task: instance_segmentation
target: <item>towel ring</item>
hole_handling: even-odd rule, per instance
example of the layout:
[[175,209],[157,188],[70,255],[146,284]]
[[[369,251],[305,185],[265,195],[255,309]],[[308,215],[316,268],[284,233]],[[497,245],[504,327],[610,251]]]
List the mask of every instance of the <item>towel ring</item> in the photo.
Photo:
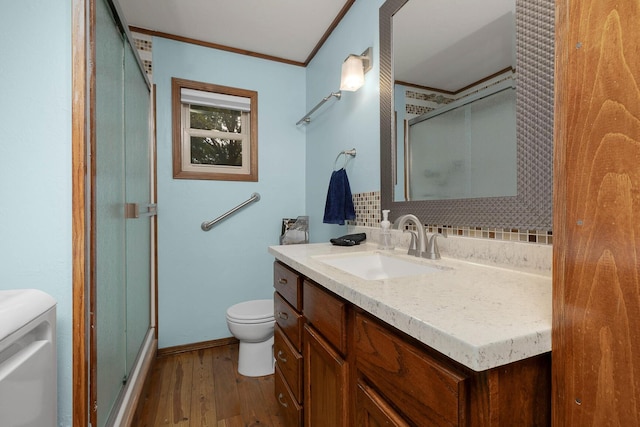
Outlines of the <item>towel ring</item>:
[[334,171],[340,169],[336,169],[336,167],[337,163],[340,158],[340,156],[344,155],[344,162],[341,168],[341,170],[345,168],[347,164],[349,159],[356,156],[356,150],[354,147],[353,149],[341,151],[336,158],[334,162],[334,168],[333,166]]

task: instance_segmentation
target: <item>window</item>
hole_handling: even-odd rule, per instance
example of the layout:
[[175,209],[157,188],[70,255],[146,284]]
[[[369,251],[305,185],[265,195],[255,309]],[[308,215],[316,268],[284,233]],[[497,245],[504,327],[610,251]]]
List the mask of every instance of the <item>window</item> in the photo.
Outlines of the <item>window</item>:
[[246,181],[258,181],[257,136],[257,92],[253,91],[173,78],[172,83],[173,147],[173,177],[183,179],[200,179]]

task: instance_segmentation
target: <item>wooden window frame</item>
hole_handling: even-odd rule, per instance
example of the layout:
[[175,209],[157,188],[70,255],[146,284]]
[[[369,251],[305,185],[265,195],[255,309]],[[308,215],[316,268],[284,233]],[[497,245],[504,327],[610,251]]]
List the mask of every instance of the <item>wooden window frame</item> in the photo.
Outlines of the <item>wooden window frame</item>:
[[[258,181],[258,140],[257,136],[258,120],[258,95],[255,91],[212,84],[176,78],[172,79],[172,107],[173,161],[173,179],[180,179],[218,180],[231,181]],[[249,128],[249,167],[247,172],[234,167],[225,168],[213,167],[209,171],[205,165],[199,171],[187,170],[183,167],[183,158],[190,158],[190,153],[186,152],[183,143],[183,105],[181,101],[181,92],[183,88],[234,96],[250,98]]]

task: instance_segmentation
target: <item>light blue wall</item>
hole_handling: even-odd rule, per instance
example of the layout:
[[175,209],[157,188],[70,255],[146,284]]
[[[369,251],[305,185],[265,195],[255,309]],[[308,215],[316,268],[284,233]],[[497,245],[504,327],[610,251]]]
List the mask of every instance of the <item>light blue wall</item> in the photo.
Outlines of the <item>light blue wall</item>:
[[58,420],[60,426],[71,426],[72,302],[71,272],[72,268],[71,241],[71,2],[43,0],[24,0],[15,2],[4,2],[0,16],[0,258],[0,289],[35,288],[47,292],[57,300],[58,393]]
[[365,76],[365,85],[356,92],[343,92],[341,100],[332,99],[312,116],[312,121],[306,127],[307,160],[306,165],[306,209],[310,219],[311,242],[322,242],[346,233],[346,226],[322,224],[328,184],[336,156],[345,149],[357,148],[357,157],[348,163],[347,170],[352,193],[375,191],[380,190],[379,121],[379,33],[378,29],[379,9],[385,0],[360,0],[355,2],[347,14],[322,47],[307,68],[306,95],[306,112],[314,107],[322,98],[339,89],[340,82],[341,64],[349,54],[361,54],[368,46],[373,48],[373,67]]
[[[232,336],[226,326],[225,311],[231,304],[251,299],[272,297],[272,256],[268,254],[267,247],[278,243],[281,219],[305,214],[305,130],[296,127],[295,123],[305,112],[305,72],[304,68],[154,37],[153,42],[154,82],[157,86],[158,235],[159,297],[159,347],[163,348]],[[246,182],[173,179],[171,147],[171,81],[173,77],[253,90],[258,92],[259,182]],[[262,200],[246,207],[207,232],[200,230],[200,224],[222,214],[250,197],[253,192],[259,192]]]
[[[347,167],[353,193],[379,190],[378,11],[383,0],[357,1],[307,69],[154,38],[154,78],[158,91],[159,310],[160,348],[229,336],[224,319],[226,307],[241,300],[271,297],[272,259],[266,246],[277,243],[280,218],[310,214],[312,240],[323,241],[346,230],[342,227],[321,224],[329,178],[337,152],[355,146],[359,155]],[[0,20],[2,35],[0,42],[0,142],[0,289],[38,288],[53,295],[58,302],[58,406],[60,427],[71,425],[72,350],[71,217],[71,3],[36,0],[25,0],[4,5]],[[173,180],[171,170],[170,76],[250,89],[259,91],[259,183]],[[313,117],[311,125],[295,127],[295,122],[322,98],[339,87],[340,65],[348,53],[360,53],[371,45],[374,52],[373,69],[367,74],[365,86],[355,93],[345,93],[341,101],[329,103]],[[249,197],[256,190],[263,198],[207,233],[198,228],[203,220],[210,220]]]

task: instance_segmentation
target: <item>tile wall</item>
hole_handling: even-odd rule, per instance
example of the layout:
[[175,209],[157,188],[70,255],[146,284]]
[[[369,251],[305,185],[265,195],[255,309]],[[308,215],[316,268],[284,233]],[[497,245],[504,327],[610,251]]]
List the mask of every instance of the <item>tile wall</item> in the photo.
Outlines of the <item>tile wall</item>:
[[[509,241],[515,241],[528,243],[549,244],[553,244],[552,233],[550,230],[535,230],[507,228],[467,227],[460,227],[449,225],[429,224],[425,224],[427,232],[440,232],[444,229],[448,235],[491,239]],[[380,191],[375,192],[355,193],[353,195],[354,206],[356,213],[356,220],[348,222],[348,225],[368,227],[378,227],[381,220]]]
[[134,46],[137,51],[150,82],[153,82],[153,68],[152,53],[153,45],[152,36],[135,32],[132,32],[131,35],[133,39]]

